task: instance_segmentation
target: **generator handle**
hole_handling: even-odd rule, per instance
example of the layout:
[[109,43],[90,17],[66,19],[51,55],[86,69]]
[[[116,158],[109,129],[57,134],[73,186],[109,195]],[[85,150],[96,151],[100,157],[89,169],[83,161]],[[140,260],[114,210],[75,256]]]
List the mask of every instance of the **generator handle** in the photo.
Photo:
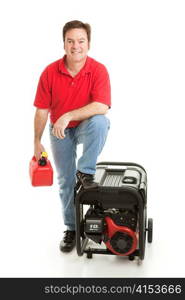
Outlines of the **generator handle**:
[[106,165],[121,166],[119,165],[124,166],[136,166],[142,168],[146,174],[146,170],[140,165],[136,163],[130,162],[100,162],[95,165]]

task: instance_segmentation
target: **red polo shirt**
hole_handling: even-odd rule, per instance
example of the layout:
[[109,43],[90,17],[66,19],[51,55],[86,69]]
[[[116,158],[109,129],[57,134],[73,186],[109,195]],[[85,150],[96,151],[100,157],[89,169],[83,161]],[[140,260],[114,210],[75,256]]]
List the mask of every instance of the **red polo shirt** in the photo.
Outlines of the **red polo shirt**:
[[[50,110],[50,117],[51,123],[55,123],[58,118],[65,113],[70,111],[76,109],[80,108],[94,101],[102,103],[111,106],[110,86],[110,82],[108,73],[104,65],[89,57],[87,57],[85,65],[75,77],[72,77],[67,70],[65,66],[65,61],[66,55],[61,59],[60,59],[46,67],[42,73],[38,85],[34,105],[38,108]],[[81,121],[71,121],[67,127],[76,127]]]

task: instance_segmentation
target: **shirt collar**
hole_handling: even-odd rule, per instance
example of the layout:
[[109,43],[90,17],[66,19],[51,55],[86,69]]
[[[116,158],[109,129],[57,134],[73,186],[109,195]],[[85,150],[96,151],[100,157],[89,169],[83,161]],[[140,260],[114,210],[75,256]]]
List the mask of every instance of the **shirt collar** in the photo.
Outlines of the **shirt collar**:
[[[90,73],[91,71],[90,64],[91,66],[91,58],[87,56],[86,61],[84,66],[76,76],[78,76],[78,74],[81,74],[83,77],[86,73]],[[65,63],[66,55],[64,55],[62,59],[59,62],[59,71],[64,74],[69,75],[71,76],[68,71],[65,65]]]

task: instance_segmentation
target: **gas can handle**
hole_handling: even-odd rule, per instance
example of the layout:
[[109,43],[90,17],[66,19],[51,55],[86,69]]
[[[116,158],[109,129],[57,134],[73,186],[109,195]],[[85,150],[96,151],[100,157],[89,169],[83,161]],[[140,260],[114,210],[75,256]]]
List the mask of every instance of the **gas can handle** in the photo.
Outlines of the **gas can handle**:
[[45,166],[47,163],[47,159],[48,155],[47,152],[43,152],[41,153],[41,157],[38,161],[38,164],[41,166]]

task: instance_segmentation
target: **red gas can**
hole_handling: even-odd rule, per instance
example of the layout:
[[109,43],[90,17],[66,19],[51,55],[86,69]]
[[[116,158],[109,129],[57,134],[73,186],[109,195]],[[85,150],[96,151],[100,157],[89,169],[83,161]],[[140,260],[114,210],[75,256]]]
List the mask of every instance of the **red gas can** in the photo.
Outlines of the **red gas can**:
[[53,184],[53,169],[50,162],[47,158],[47,155],[44,151],[44,154],[43,152],[39,161],[38,162],[34,156],[30,162],[29,169],[30,178],[31,180],[31,184],[34,186],[49,186]]

